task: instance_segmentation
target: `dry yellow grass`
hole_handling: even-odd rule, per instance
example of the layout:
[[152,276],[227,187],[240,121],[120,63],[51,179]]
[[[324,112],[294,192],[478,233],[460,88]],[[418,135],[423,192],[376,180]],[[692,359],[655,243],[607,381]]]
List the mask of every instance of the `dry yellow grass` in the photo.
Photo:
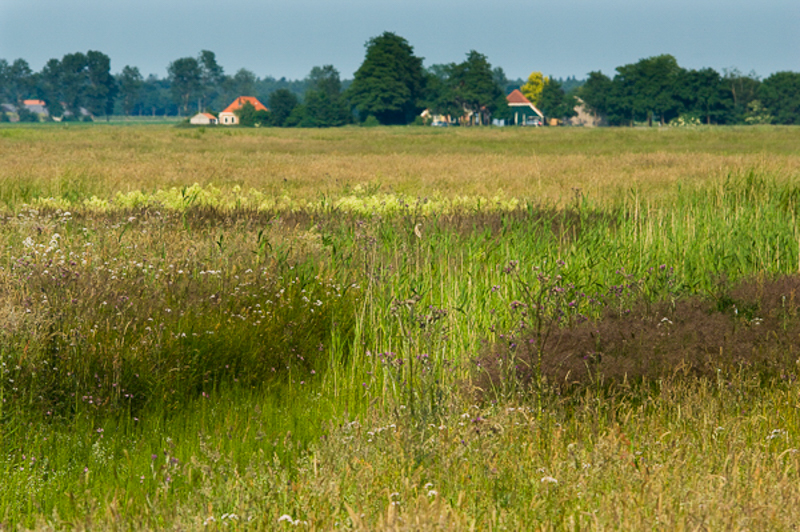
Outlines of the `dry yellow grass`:
[[696,130],[619,130],[476,128],[438,131],[427,128],[350,128],[331,130],[279,130],[181,129],[168,126],[61,126],[0,129],[0,188],[7,203],[13,194],[7,191],[23,188],[22,194],[59,197],[67,193],[104,198],[133,190],[148,191],[196,183],[224,188],[237,185],[295,199],[315,199],[323,195],[337,198],[359,183],[371,189],[417,196],[493,195],[501,191],[507,196],[559,204],[571,201],[577,189],[599,204],[615,203],[626,192],[634,188],[652,200],[673,193],[678,183],[685,187],[702,185],[730,174],[740,174],[753,169],[789,180],[800,177],[800,128],[716,128]]

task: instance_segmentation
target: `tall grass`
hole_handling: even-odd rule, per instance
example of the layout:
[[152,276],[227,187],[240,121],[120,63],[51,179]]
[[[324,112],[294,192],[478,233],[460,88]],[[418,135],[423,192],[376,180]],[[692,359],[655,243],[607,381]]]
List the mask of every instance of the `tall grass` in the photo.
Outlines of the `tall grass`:
[[[538,522],[542,528],[743,527],[780,529],[797,517],[786,502],[797,496],[797,369],[788,355],[773,358],[766,329],[793,332],[795,316],[787,310],[781,322],[772,303],[735,292],[742,281],[764,292],[765,283],[800,272],[795,153],[787,146],[795,131],[704,130],[696,133],[459,131],[450,136],[424,130],[378,130],[373,144],[365,144],[362,132],[252,132],[148,130],[133,128],[82,129],[3,130],[2,149],[40,150],[40,160],[14,159],[0,189],[5,205],[0,262],[0,445],[4,478],[0,522],[11,527],[112,528],[275,528],[293,523],[319,529],[520,528]],[[640,332],[665,305],[673,312],[749,313],[742,322],[772,366],[730,364],[708,374],[678,363],[667,372],[604,375],[599,364],[572,388],[526,377],[520,362],[542,374],[541,357],[557,351],[551,340],[590,331]],[[547,194],[519,193],[522,181],[502,176],[549,156],[574,172],[576,145],[597,155],[604,196],[586,192],[594,185],[562,179]],[[452,191],[428,198],[399,193],[434,186],[415,179],[440,167],[439,158],[452,164],[490,160],[489,184],[476,182],[487,174],[465,163],[465,192],[495,194],[500,185],[512,191],[496,201],[458,200]],[[335,185],[338,194],[289,183],[293,172],[348,171],[357,158],[367,167]],[[236,144],[230,167],[244,179],[194,179],[203,149],[221,157]],[[659,183],[635,181],[622,188],[606,170],[615,161],[631,170],[657,161],[679,167],[657,170]],[[59,160],[43,150],[88,145],[95,160],[64,172]],[[282,204],[252,204],[248,185],[295,194]],[[723,153],[759,138],[777,161]],[[696,184],[678,176],[713,159],[729,164]],[[411,167],[376,179],[365,175],[394,157]],[[792,282],[786,282],[769,301],[793,301]],[[715,350],[717,340],[684,336],[683,343]],[[112,147],[131,150],[136,162],[122,168]],[[632,356],[655,357],[646,340],[641,340]],[[534,139],[542,155],[515,155]],[[258,166],[282,153],[288,166]],[[616,330],[604,321],[611,312],[621,319]],[[166,167],[155,175],[156,158]]]

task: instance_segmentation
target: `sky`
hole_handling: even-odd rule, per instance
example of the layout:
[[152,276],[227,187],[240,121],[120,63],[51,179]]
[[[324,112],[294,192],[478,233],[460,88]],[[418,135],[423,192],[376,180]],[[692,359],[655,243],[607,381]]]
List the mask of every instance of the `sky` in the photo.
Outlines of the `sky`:
[[166,77],[169,63],[181,57],[197,57],[201,50],[212,50],[228,75],[244,67],[260,77],[303,79],[314,66],[333,64],[344,79],[351,78],[364,59],[366,41],[389,30],[405,38],[426,65],[463,61],[471,49],[486,55],[493,67],[502,67],[509,79],[525,78],[534,70],[556,78],[583,77],[597,69],[612,77],[616,67],[661,54],[672,54],[684,68],[736,69],[765,78],[776,71],[800,71],[800,0],[321,0],[0,0],[0,58],[10,61],[23,57],[38,72],[49,59],[80,51],[97,50],[109,55],[114,74],[127,65],[138,67],[142,74]]

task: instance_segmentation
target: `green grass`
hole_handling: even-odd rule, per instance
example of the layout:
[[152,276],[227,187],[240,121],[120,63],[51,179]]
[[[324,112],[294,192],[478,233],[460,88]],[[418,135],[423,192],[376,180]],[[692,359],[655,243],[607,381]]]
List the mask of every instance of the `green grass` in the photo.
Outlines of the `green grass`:
[[[420,128],[324,131],[206,131],[82,126],[77,128],[0,128],[0,152],[11,161],[0,174],[0,197],[7,206],[0,232],[0,474],[0,524],[11,529],[291,529],[284,514],[312,529],[766,529],[789,529],[797,519],[799,368],[790,338],[798,322],[793,281],[800,270],[796,130],[791,128],[670,130],[427,130]],[[566,348],[582,334],[596,334],[609,346],[632,331],[650,331],[658,341],[621,348],[657,368],[628,379],[615,367],[589,359],[587,376],[555,383],[544,370],[554,356],[582,357]],[[718,357],[710,323],[739,330],[753,350],[733,358]],[[555,169],[544,197],[522,191],[537,181],[502,174],[530,166],[539,158]],[[464,163],[464,190],[439,189],[425,172]],[[194,172],[202,157],[230,162],[230,174],[208,166],[201,180]],[[622,186],[611,166],[656,175]],[[723,165],[699,181],[686,177],[715,161]],[[672,340],[663,334],[654,312],[675,323]],[[474,200],[499,188],[507,191],[500,201]],[[622,193],[585,194],[600,183]],[[292,192],[283,203],[263,203],[265,197]],[[589,175],[558,181],[582,166]],[[335,175],[313,190],[327,166]],[[600,161],[591,170],[586,153]],[[677,364],[665,352],[684,355]],[[260,191],[258,205],[247,187]]]

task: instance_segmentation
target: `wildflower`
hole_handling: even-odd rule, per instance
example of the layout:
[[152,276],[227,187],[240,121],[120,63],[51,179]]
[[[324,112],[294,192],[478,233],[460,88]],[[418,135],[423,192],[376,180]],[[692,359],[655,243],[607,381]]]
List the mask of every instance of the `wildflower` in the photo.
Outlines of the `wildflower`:
[[284,521],[296,526],[299,522],[299,520],[295,520],[290,516],[288,514],[284,514],[278,518],[278,522],[284,522]]
[[553,484],[557,484],[559,482],[554,477],[550,476],[543,476],[540,481],[543,483]]

